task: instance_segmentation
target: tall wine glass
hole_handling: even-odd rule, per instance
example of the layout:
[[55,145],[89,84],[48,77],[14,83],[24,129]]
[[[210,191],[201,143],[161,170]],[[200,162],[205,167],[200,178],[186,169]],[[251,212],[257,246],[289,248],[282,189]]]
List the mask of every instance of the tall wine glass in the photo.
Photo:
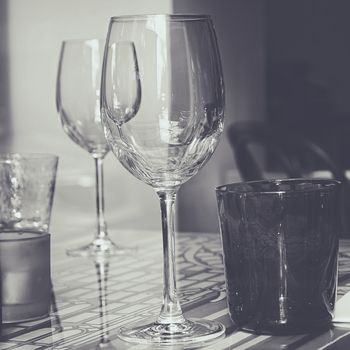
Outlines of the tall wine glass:
[[193,15],[146,15],[140,16],[112,17],[110,21],[105,50],[101,86],[101,107],[105,134],[113,152],[124,167],[137,178],[154,188],[160,200],[162,226],[164,261],[164,279],[163,302],[159,317],[154,323],[138,326],[123,327],[119,331],[119,337],[127,341],[141,343],[202,344],[224,334],[224,326],[217,322],[205,320],[188,320],[183,316],[176,288],[174,219],[174,206],[176,194],[180,186],[197,173],[213,154],[223,129],[224,101],[224,93],[222,73],[216,38],[211,19],[207,16]]
[[67,254],[74,256],[94,256],[101,253],[106,254],[115,254],[123,251],[118,247],[108,237],[104,214],[103,160],[109,150],[103,131],[100,114],[100,88],[103,53],[105,41],[96,39],[90,40],[71,40],[63,42],[61,48],[57,80],[56,99],[57,107],[64,130],[71,139],[90,154],[94,158],[96,173],[96,197],[97,219],[97,231],[93,240],[90,244],[74,249],[67,250]]

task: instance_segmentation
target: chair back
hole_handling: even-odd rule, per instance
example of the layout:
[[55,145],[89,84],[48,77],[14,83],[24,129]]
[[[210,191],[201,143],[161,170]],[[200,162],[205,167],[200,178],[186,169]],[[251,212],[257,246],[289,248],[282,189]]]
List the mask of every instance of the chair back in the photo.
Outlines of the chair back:
[[265,122],[260,122],[250,121],[248,122],[238,122],[231,125],[228,129],[228,135],[230,144],[233,149],[238,170],[243,181],[247,181],[262,180],[272,178],[301,178],[320,177],[315,175],[316,171],[321,171],[331,178],[341,181],[342,185],[341,190],[341,237],[350,237],[350,183],[346,176],[345,171],[342,167],[335,163],[331,156],[318,144],[301,134],[283,127]]
[[341,181],[345,181],[345,172],[333,161],[331,156],[320,146],[300,133],[294,132],[281,126],[271,124],[264,122],[258,122],[251,121],[247,122],[238,122],[231,125],[228,130],[229,141],[233,149],[238,169],[243,181],[259,180],[266,179],[266,175],[274,171],[281,176],[288,178],[295,178],[308,177],[315,171],[320,170],[327,171],[333,178]]

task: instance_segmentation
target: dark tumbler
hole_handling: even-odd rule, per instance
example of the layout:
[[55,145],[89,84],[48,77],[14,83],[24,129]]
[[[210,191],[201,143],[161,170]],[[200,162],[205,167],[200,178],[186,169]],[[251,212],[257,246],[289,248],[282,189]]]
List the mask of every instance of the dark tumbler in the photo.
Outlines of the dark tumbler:
[[296,334],[326,329],[331,326],[336,296],[337,282],[337,273],[338,241],[340,226],[339,193],[340,182],[334,180],[322,179],[290,179],[286,180],[271,180],[232,184],[221,186],[216,189],[223,248],[228,305],[231,318],[241,329],[260,334]]

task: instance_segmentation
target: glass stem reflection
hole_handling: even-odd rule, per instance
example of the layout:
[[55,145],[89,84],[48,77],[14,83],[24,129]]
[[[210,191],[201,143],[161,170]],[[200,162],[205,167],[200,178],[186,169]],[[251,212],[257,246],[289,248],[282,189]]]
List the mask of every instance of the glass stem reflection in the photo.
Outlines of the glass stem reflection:
[[110,343],[109,336],[109,328],[107,311],[107,286],[108,276],[109,264],[108,260],[103,260],[95,259],[95,267],[97,272],[97,276],[99,292],[99,302],[101,327],[100,330],[101,331],[100,338],[100,342],[98,348],[102,348],[106,346],[106,345]]
[[96,239],[104,239],[107,235],[107,229],[105,220],[104,215],[104,190],[103,167],[103,158],[99,157],[94,158],[95,162],[96,186],[96,198],[97,220],[97,230]]
[[163,300],[162,308],[159,316],[157,322],[161,324],[180,323],[185,322],[177,295],[176,280],[175,251],[174,213],[174,208],[177,190],[175,189],[156,190],[159,197],[161,210],[162,226],[164,263],[163,274],[164,279]]

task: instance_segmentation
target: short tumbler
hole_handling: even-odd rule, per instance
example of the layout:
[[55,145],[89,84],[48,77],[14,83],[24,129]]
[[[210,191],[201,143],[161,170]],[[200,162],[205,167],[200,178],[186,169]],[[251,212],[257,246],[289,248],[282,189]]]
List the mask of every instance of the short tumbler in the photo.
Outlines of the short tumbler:
[[0,262],[1,314],[3,323],[22,322],[48,316],[50,310],[51,296],[50,255],[50,241],[49,226],[55,185],[58,157],[54,155],[44,154],[6,154],[0,156]]
[[320,179],[285,179],[231,184],[218,187],[216,191],[223,248],[228,305],[231,318],[241,329],[256,333],[271,334],[295,334],[326,329],[331,326],[336,296],[337,278],[338,237],[340,228],[339,191],[340,183],[334,180]]

